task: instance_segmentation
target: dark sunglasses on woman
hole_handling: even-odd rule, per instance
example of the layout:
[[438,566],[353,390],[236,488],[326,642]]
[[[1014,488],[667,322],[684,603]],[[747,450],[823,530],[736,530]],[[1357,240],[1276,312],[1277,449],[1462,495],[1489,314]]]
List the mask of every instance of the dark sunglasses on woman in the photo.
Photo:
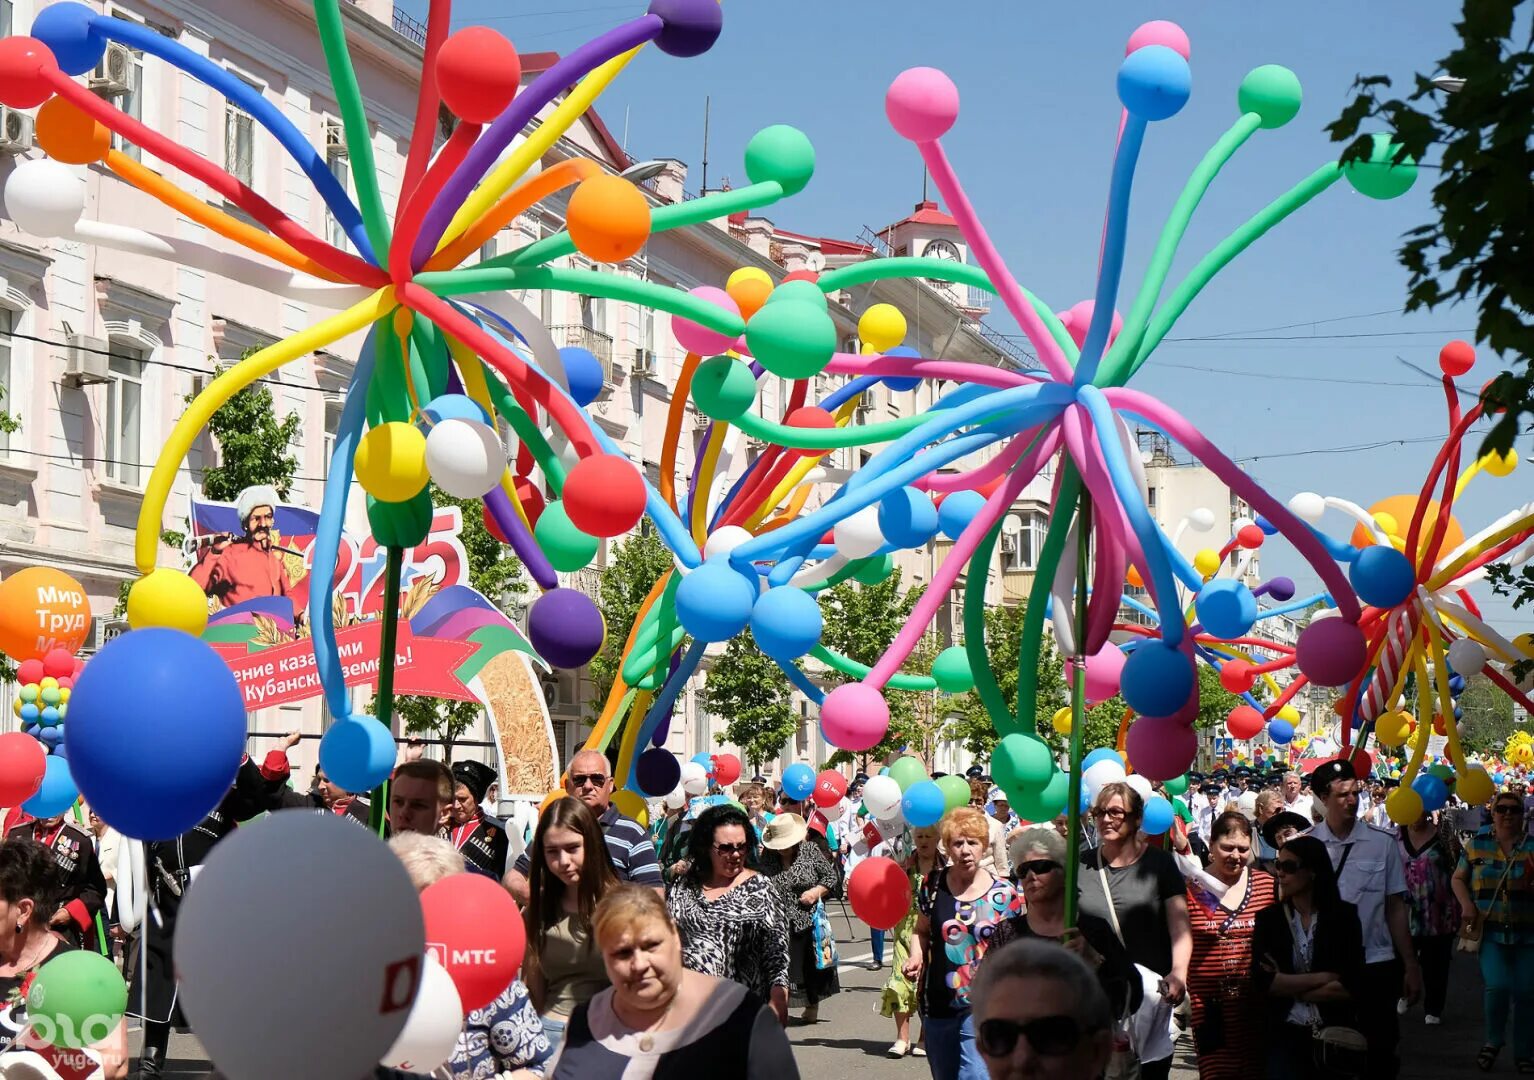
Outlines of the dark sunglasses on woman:
[[1013,1052],[1020,1037],[1026,1038],[1033,1052],[1043,1056],[1060,1056],[1073,1052],[1080,1040],[1082,1032],[1076,1020],[1069,1016],[1057,1015],[1041,1017],[1022,1023],[1000,1018],[989,1019],[982,1022],[976,1030],[976,1044],[984,1055],[995,1058],[1007,1057]]

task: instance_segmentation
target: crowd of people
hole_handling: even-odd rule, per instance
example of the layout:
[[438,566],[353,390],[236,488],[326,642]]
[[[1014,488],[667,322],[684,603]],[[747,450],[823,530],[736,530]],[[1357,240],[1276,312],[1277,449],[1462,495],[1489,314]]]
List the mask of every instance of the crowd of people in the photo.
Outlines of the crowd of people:
[[[887,971],[875,1008],[894,1023],[890,1057],[923,1056],[935,1080],[1047,1076],[1167,1077],[1178,1035],[1188,1032],[1204,1080],[1263,1074],[1275,1080],[1396,1076],[1400,1025],[1420,1002],[1427,1026],[1468,1005],[1446,996],[1453,950],[1476,951],[1484,983],[1484,1043],[1473,1064],[1490,1072],[1510,1037],[1516,1073],[1534,1076],[1534,831],[1522,791],[1500,791],[1482,814],[1426,813],[1407,826],[1381,825],[1372,811],[1384,800],[1343,761],[1325,763],[1308,778],[1210,774],[1164,835],[1146,835],[1143,780],[1102,784],[1082,819],[1073,874],[1068,819],[1023,823],[984,775],[971,775],[971,804],[950,809],[935,827],[879,830],[861,803],[861,773],[836,807],[775,794],[762,778],[699,798],[673,801],[647,826],[619,812],[608,758],[585,750],[570,761],[564,792],[521,825],[495,816],[494,771],[475,761],[448,766],[408,747],[379,808],[317,775],[309,792],[294,792],[285,747],[244,765],[222,805],[173,842],[126,842],[87,811],[37,822],[10,813],[0,858],[0,1052],[26,1043],[25,987],[43,962],[62,951],[90,947],[120,959],[131,982],[129,1014],[143,1022],[144,1047],[135,1076],[161,1076],[170,1030],[185,1023],[176,1000],[173,942],[178,901],[214,845],[246,819],[277,809],[329,813],[384,832],[418,890],[454,873],[482,873],[501,881],[523,910],[528,944],[520,974],[495,1001],[469,1014],[441,1078],[683,1076],[685,1071],[777,1080],[798,1076],[786,1029],[819,1023],[820,1003],[839,992],[840,955],[826,905],[845,896],[847,875],[865,858],[890,857],[905,871],[912,903],[894,927],[869,933],[870,968]],[[103,1078],[129,1075],[123,1025],[87,1049]]]

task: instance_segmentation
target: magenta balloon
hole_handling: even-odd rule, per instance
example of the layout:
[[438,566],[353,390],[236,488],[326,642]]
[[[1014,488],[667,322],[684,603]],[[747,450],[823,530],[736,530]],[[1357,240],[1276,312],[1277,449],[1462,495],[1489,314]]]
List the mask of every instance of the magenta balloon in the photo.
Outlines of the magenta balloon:
[[[1078,348],[1083,344],[1095,309],[1095,301],[1088,299],[1080,302],[1058,316]],[[1108,343],[1110,347],[1122,329],[1123,323],[1122,315],[1115,309],[1110,329]]]
[[1126,47],[1126,56],[1147,46],[1159,45],[1171,48],[1186,60],[1190,59],[1191,47],[1187,34],[1178,24],[1164,20],[1154,20],[1141,25],[1130,35]]
[[951,128],[959,113],[959,93],[953,81],[942,71],[929,67],[913,67],[899,74],[886,92],[885,107],[887,116],[897,133],[912,142],[923,143],[935,141]]
[[1345,685],[1362,671],[1367,659],[1367,649],[1363,632],[1355,625],[1337,616],[1314,621],[1301,632],[1296,642],[1296,662],[1301,671],[1313,684],[1332,687]]
[[1168,717],[1142,717],[1131,724],[1126,739],[1126,750],[1129,762],[1135,772],[1153,781],[1166,781],[1174,779],[1186,772],[1196,757],[1199,739],[1193,728]]
[[[717,332],[679,316],[673,316],[672,331],[678,343],[687,351],[707,357],[722,353],[734,346],[737,340],[729,335]],[[701,286],[690,290],[690,295],[707,301],[735,315],[739,315],[739,305],[722,289],[711,286]]]
[[825,698],[820,709],[820,721],[823,734],[827,741],[839,749],[859,751],[873,747],[884,737],[889,725],[889,709],[880,691],[862,683],[850,683],[835,688]]

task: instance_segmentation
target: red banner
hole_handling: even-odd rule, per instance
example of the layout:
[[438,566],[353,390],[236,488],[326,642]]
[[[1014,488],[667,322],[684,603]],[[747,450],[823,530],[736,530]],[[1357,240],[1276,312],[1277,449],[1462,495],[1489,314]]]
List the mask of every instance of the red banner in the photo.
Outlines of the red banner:
[[[248,711],[307,699],[322,693],[312,641],[306,639],[250,653],[244,644],[214,643],[212,647],[226,659],[241,689]],[[408,623],[401,619],[396,642],[394,693],[469,701],[479,700],[453,673],[478,647],[472,642],[412,636]],[[346,686],[371,685],[379,680],[382,622],[370,621],[337,632],[337,645]]]

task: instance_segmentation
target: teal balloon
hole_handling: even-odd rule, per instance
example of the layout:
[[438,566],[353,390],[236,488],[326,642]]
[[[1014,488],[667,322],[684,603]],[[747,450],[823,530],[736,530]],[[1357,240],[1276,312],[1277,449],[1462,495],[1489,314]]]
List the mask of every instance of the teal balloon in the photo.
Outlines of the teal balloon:
[[1040,788],[1047,784],[1057,771],[1053,755],[1048,745],[1040,739],[1019,733],[1005,736],[997,745],[992,756],[991,771],[998,784],[1006,790],[1023,791]]
[[927,772],[920,759],[909,756],[905,756],[900,758],[889,767],[888,774],[899,786],[903,793],[913,785],[928,779]]
[[1371,136],[1370,152],[1366,160],[1351,161],[1344,168],[1345,177],[1355,190],[1369,198],[1387,200],[1399,197],[1413,186],[1417,173],[1416,161],[1408,155],[1403,156],[1399,163],[1394,160],[1401,147],[1393,142],[1388,134],[1376,133]]
[[39,968],[27,995],[28,1019],[49,1035],[53,1046],[78,1049],[103,1041],[112,1034],[125,1013],[128,993],[124,979],[111,960],[85,949],[58,954]]
[[766,369],[781,378],[792,379],[808,378],[821,373],[831,360],[838,343],[836,327],[825,307],[795,298],[766,305],[754,315],[747,325],[746,336],[751,355]]
[[702,361],[696,370],[691,385],[691,393],[698,410],[713,421],[733,422],[750,409],[757,396],[757,381],[747,363],[721,354]]
[[572,523],[561,500],[554,500],[546,506],[534,526],[534,538],[556,571],[571,572],[585,568],[597,555],[599,539],[583,532]]
[[1164,786],[1168,795],[1173,796],[1178,796],[1183,794],[1187,791],[1189,784],[1188,776],[1185,774],[1181,776],[1165,782]]
[[1303,95],[1300,81],[1293,71],[1280,65],[1270,64],[1253,69],[1241,82],[1238,92],[1238,107],[1242,114],[1255,113],[1260,117],[1260,126],[1265,129],[1275,129],[1283,126],[1293,119],[1301,107]]
[[952,646],[940,652],[934,661],[931,673],[939,688],[947,693],[964,693],[974,688],[974,677],[966,649],[962,646]]
[[940,778],[934,782],[942,792],[944,798],[945,812],[968,804],[971,794],[970,786],[965,778],[950,774]]
[[791,281],[786,281],[775,287],[768,297],[766,304],[775,304],[790,301],[802,301],[826,310],[829,305],[825,295],[816,283],[805,279],[795,279]]
[[863,559],[852,575],[853,579],[862,584],[871,585],[877,584],[888,578],[894,569],[893,556],[888,553]]
[[805,187],[813,175],[815,167],[815,151],[810,140],[802,131],[788,125],[779,124],[764,128],[749,140],[744,155],[747,175],[752,183],[776,181],[784,188],[784,195],[795,195]]

